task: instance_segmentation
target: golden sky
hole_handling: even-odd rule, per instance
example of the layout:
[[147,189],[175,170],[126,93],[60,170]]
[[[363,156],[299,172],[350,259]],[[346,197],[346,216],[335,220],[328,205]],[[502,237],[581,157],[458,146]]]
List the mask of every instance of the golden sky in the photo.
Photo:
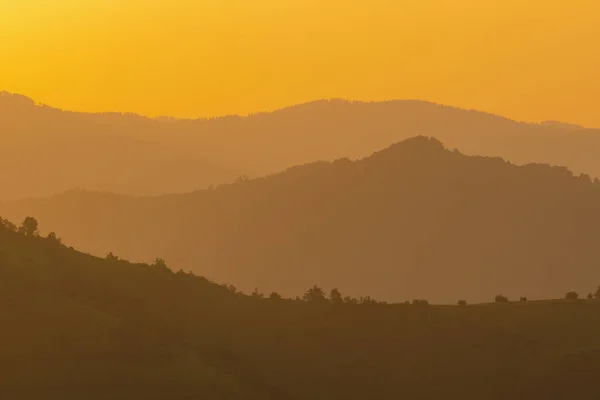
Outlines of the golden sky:
[[207,0],[0,0],[0,89],[27,95],[41,102],[66,109],[89,111],[131,111],[151,116],[162,115],[193,117],[264,111],[311,100],[336,97],[359,100],[420,99],[493,112],[526,121],[554,119],[600,127],[600,0]]

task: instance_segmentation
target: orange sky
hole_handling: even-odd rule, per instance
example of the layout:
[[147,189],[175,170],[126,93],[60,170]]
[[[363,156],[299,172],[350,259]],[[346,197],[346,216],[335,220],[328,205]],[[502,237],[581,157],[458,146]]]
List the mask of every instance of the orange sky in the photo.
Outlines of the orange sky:
[[131,111],[151,116],[162,115],[193,117],[262,111],[321,98],[339,97],[360,100],[415,98],[494,112],[521,120],[555,119],[600,127],[600,23],[600,1],[596,0],[147,0],[0,0],[0,89],[24,94],[42,102],[65,109],[92,111]]

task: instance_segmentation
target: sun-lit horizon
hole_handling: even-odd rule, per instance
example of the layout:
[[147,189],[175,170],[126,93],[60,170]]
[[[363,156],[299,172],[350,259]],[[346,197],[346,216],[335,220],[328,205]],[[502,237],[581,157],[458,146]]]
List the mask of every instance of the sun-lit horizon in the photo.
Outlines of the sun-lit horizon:
[[0,0],[0,36],[8,38],[0,46],[0,76],[0,90],[18,93],[60,109],[89,112],[130,112],[151,117],[203,118],[266,112],[321,99],[341,98],[358,101],[380,101],[414,99],[487,112],[526,122],[556,120],[600,128],[596,99],[600,96],[600,84],[596,71],[600,56],[593,46],[600,41],[600,27],[593,21],[600,12],[600,4],[592,0],[522,2],[518,1],[381,0],[349,2],[338,0],[292,0],[285,2],[258,0],[251,4],[237,0],[218,1],[162,0],[156,2],[103,0],[99,1]]
[[0,399],[61,400],[223,399],[236,400],[390,399],[533,400],[600,399],[600,156],[600,49],[600,0],[0,0]]
[[[243,113],[237,112],[232,112],[224,114],[204,115],[190,116],[186,115],[182,116],[163,114],[146,114],[129,110],[128,109],[122,110],[113,109],[107,110],[83,109],[76,109],[61,107],[41,101],[24,93],[11,92],[0,88],[0,93],[4,92],[9,95],[23,96],[33,101],[36,106],[43,106],[66,112],[70,112],[90,114],[110,114],[114,113],[119,114],[131,114],[150,119],[167,119],[194,120],[215,119],[231,117],[247,117],[258,114],[278,112],[279,111],[298,106],[309,105],[313,103],[324,102],[334,102],[338,101],[352,103],[375,103],[402,102],[418,102],[436,104],[441,106],[475,111],[502,117],[507,116],[475,108],[463,107],[431,101],[425,99],[395,98],[376,100],[365,99],[361,100],[336,97],[324,98],[317,98],[296,103],[284,104],[267,109],[254,110]],[[512,118],[508,118],[517,122],[530,123],[539,123],[552,121],[561,123],[576,124],[571,121],[557,121],[549,119],[536,121],[519,120]],[[583,127],[595,129],[597,127],[588,126]]]

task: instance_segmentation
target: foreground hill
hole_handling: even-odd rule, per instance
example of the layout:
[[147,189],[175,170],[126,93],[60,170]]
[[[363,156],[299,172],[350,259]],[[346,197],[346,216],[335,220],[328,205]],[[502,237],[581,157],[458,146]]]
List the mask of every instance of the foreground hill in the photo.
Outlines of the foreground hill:
[[384,300],[423,298],[436,302],[455,303],[458,298],[483,302],[500,293],[513,297],[540,298],[562,296],[565,290],[587,291],[591,282],[600,282],[600,272],[596,238],[600,236],[600,184],[586,176],[573,176],[567,169],[535,164],[518,167],[498,158],[471,157],[445,149],[437,139],[416,136],[358,161],[341,160],[298,166],[276,175],[182,195],[139,198],[76,191],[53,197],[0,205],[0,213],[17,220],[34,214],[44,226],[54,226],[70,244],[94,254],[104,255],[110,251],[129,259],[150,260],[158,256],[218,282],[229,282],[249,293],[255,286],[264,291],[276,290],[287,296],[297,296],[311,284],[340,288],[351,296],[371,295]]
[[600,300],[527,302],[460,306],[436,306],[393,304],[337,304],[324,299],[299,301],[244,296],[187,273],[174,273],[160,265],[135,264],[115,259],[100,259],[68,249],[54,239],[18,234],[0,224],[0,394],[1,398],[39,399],[175,399],[207,398],[214,399],[376,399],[399,398],[422,399],[535,399],[596,398],[600,393],[598,388],[600,352]]
[[133,195],[154,195],[176,192],[188,192],[215,184],[230,182],[239,175],[260,176],[279,171],[289,166],[321,160],[330,161],[341,157],[360,158],[391,144],[418,134],[437,137],[448,146],[473,155],[499,156],[516,163],[540,162],[566,166],[577,173],[583,172],[600,177],[600,132],[573,125],[551,122],[539,124],[527,124],[480,112],[463,110],[420,101],[395,101],[375,103],[349,102],[339,100],[319,101],[246,117],[227,117],[203,120],[150,119],[131,114],[88,114],[63,111],[46,106],[38,106],[26,97],[0,93],[0,146],[4,151],[0,163],[0,200],[50,195],[77,187]]

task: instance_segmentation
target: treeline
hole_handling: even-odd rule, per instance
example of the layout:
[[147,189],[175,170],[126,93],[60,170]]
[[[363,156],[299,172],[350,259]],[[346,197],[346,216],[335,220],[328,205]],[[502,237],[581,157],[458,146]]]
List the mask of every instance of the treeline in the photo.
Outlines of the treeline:
[[[370,296],[358,297],[344,296],[339,289],[333,288],[328,292],[316,284],[307,289],[301,297],[285,298],[277,292],[272,292],[268,295],[264,294],[256,287],[252,293],[247,294],[239,290],[236,286],[228,284],[219,285],[232,293],[259,299],[296,301],[319,304],[348,305],[385,305],[389,302],[378,300]],[[53,231],[43,238],[39,233],[39,222],[33,217],[27,216],[19,226],[6,219],[0,218],[0,227],[10,232],[27,236],[41,238],[53,244],[64,246],[61,239]],[[157,257],[149,266],[156,269],[171,271],[163,258]],[[429,301],[422,299],[412,299],[401,304],[417,306],[430,306]],[[564,296],[564,300],[579,301],[584,300],[576,291],[569,291]],[[110,261],[131,264],[129,261],[109,252],[105,258]],[[600,285],[594,292],[589,292],[585,299],[590,300],[600,300]],[[504,295],[499,294],[494,297],[494,303],[509,303],[514,302]],[[196,277],[193,272],[186,272],[179,270],[177,275],[188,275],[192,277]],[[460,299],[456,304],[460,306],[468,306],[468,301]],[[530,299],[522,295],[517,302],[526,302]]]
[[[39,223],[35,218],[31,217],[26,217],[22,223],[18,226],[13,223],[7,219],[0,218],[0,227],[2,227],[6,230],[10,232],[22,234],[26,236],[32,236],[39,237]],[[55,232],[50,232],[46,237],[49,241],[53,241],[62,244],[61,238],[58,238]]]
[[[316,303],[330,303],[335,305],[352,304],[388,304],[384,301],[378,301],[370,296],[366,296],[358,298],[347,296],[343,296],[341,292],[336,288],[330,290],[329,294],[323,289],[317,285],[314,285],[306,290],[302,297],[297,297],[292,300]],[[278,292],[273,292],[267,297],[271,300],[280,300],[284,298]],[[259,298],[265,298],[266,296],[256,288],[251,294],[252,297]],[[238,291],[236,287],[231,285],[224,285],[232,292],[237,293]]]

